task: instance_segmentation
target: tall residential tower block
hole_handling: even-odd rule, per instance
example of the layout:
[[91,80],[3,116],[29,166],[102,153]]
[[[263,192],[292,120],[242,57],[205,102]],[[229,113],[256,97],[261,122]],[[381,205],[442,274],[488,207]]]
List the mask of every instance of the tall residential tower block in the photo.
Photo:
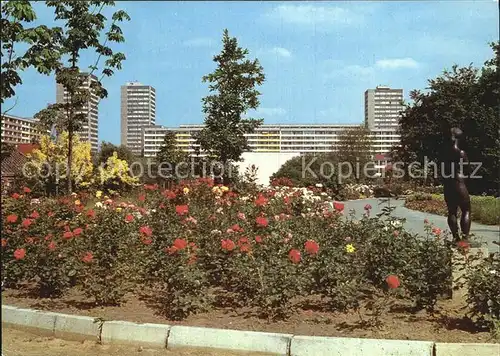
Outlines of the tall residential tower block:
[[132,82],[122,86],[121,89],[121,144],[126,146],[136,155],[141,155],[143,150],[142,133],[142,128],[155,125],[156,115],[156,93],[153,87],[136,82]]

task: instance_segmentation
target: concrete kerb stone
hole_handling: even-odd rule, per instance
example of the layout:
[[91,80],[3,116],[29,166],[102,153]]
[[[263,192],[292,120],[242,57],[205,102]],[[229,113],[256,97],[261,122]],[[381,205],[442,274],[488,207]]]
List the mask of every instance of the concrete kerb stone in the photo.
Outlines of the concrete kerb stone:
[[44,312],[36,310],[18,308],[10,306],[2,305],[2,323],[17,329],[35,329],[38,334],[45,336],[54,336],[54,332],[56,320],[56,313],[48,312]]
[[288,355],[289,351],[289,345],[293,335],[289,334],[282,334],[224,329],[218,329],[198,327],[173,326],[170,331],[167,346],[168,349],[179,347],[198,347],[219,349],[245,351],[249,351],[284,355]]
[[130,344],[149,347],[160,348],[166,348],[171,326],[167,325],[146,323],[142,324],[122,321],[105,321],[102,326],[101,341],[104,344],[116,343],[123,344]]
[[500,344],[491,344],[469,343],[465,344],[455,343],[435,343],[435,356],[454,356],[458,355],[463,356],[496,356],[500,355]]
[[366,355],[375,356],[379,355],[390,356],[487,356],[500,355],[500,344],[491,344],[473,343],[469,344],[451,343],[438,343],[423,341],[391,340],[329,337],[299,336],[285,334],[180,326],[173,326],[158,324],[143,324],[120,321],[106,321],[101,324],[94,322],[95,318],[34,310],[2,305],[2,324],[13,328],[30,330],[39,335],[82,340],[101,339],[101,343],[125,343],[141,346],[164,348],[193,347],[248,351],[297,356],[332,356],[339,355],[362,356]]
[[291,343],[290,352],[290,356],[343,356],[347,355],[352,356],[364,356],[368,355],[373,356],[433,356],[433,352],[434,342],[397,340],[371,339],[349,338],[325,337],[303,336],[293,336]]
[[89,340],[100,341],[100,326],[99,322],[96,322],[94,318],[83,316],[71,315],[56,313],[56,318],[54,332],[54,336],[58,338],[78,341]]

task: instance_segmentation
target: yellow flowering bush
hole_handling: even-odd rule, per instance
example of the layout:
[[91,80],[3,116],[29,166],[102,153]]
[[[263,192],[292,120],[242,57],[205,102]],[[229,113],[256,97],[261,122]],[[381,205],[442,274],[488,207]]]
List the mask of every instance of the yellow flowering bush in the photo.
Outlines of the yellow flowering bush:
[[[102,166],[99,167],[98,184],[100,186],[108,191],[113,190],[120,190],[127,189],[138,184],[138,178],[131,176],[127,161],[118,158],[117,152],[114,152],[112,156],[108,157],[107,161],[104,167]],[[95,196],[99,197],[103,194],[100,190]],[[99,196],[97,194],[100,193]]]
[[[26,166],[27,173],[32,177],[36,179],[44,185],[58,176],[60,186],[64,186],[62,182],[66,180],[67,155],[69,140],[67,132],[62,132],[57,138],[55,142],[47,135],[43,135],[40,139],[40,148],[32,151],[28,156],[30,160],[30,164]],[[71,178],[79,188],[87,187],[91,184],[92,180],[93,167],[91,153],[91,147],[90,143],[81,141],[78,135],[73,136],[73,152],[71,166]]]

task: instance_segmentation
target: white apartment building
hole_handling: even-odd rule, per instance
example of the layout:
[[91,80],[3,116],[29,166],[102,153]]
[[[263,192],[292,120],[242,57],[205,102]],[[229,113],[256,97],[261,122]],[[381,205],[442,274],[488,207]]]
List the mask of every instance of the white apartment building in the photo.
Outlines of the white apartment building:
[[378,86],[374,89],[369,89],[365,91],[365,126],[371,130],[397,131],[399,124],[400,112],[404,109],[403,100],[403,89],[392,89],[386,86]]
[[[81,129],[78,133],[80,137],[83,141],[87,141],[91,143],[91,148],[94,152],[98,150],[98,110],[99,98],[91,89],[91,82],[97,82],[98,78],[94,75],[90,75],[86,73],[81,73],[85,78],[83,85],[84,88],[90,90],[90,97],[87,103],[83,107],[81,111],[76,113],[78,114],[82,113],[86,115],[86,119],[83,123]],[[69,95],[68,93],[61,84],[57,84],[56,99],[56,103],[66,103],[69,99]]]
[[31,143],[39,138],[41,134],[37,127],[38,121],[34,119],[28,118],[24,118],[12,115],[6,114],[1,116],[1,141],[2,143],[15,145],[20,144]]
[[[339,141],[340,134],[346,130],[358,126],[354,124],[335,125],[321,124],[265,124],[257,128],[255,133],[246,135],[252,152],[311,153],[329,152],[334,150]],[[142,127],[142,137],[145,157],[154,157],[161,146],[166,132],[170,130],[176,133],[178,147],[191,154],[195,151],[195,144],[194,133],[202,129],[204,125],[181,125],[177,128],[170,128],[158,126]],[[399,136],[394,130],[371,130],[373,154],[384,154],[390,152],[392,147],[399,143]]]
[[142,128],[155,125],[156,111],[156,93],[153,87],[136,82],[131,82],[121,87],[121,144],[127,146],[134,154],[139,155],[142,153]]

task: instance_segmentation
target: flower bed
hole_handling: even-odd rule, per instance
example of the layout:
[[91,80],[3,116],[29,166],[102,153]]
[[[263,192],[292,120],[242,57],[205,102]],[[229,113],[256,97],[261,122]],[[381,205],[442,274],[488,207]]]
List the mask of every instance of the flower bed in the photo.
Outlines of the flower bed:
[[97,202],[91,204],[89,196],[73,196],[54,200],[41,198],[35,205],[29,198],[29,191],[3,200],[2,273],[6,288],[23,290],[29,286],[36,295],[63,298],[75,288],[82,291],[82,296],[96,305],[119,305],[132,293],[148,300],[148,305],[172,321],[223,308],[250,312],[268,320],[281,320],[289,318],[312,305],[321,312],[359,314],[363,326],[380,326],[385,315],[399,302],[420,309],[434,310],[440,295],[448,293],[451,282],[451,252],[438,230],[429,228],[427,238],[417,237],[404,230],[401,223],[387,215],[383,218],[371,218],[369,205],[362,221],[342,219],[343,204],[332,201],[318,189],[301,189],[279,186],[250,195],[238,194],[223,186],[214,186],[208,179],[182,183],[171,190],[159,191],[156,186],[146,186],[134,200],[117,202],[97,192]]

